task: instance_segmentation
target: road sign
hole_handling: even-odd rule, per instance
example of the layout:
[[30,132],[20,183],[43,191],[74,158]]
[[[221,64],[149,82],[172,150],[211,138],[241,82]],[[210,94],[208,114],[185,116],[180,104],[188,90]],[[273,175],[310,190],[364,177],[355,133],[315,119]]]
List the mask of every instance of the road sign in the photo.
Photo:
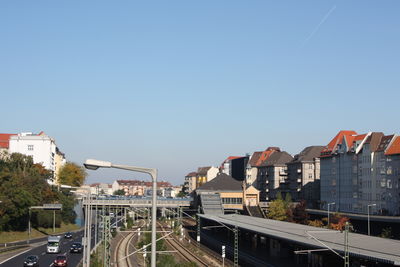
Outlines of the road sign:
[[225,258],[225,246],[222,246],[222,258]]
[[62,204],[43,204],[43,209],[46,210],[61,210],[62,208]]

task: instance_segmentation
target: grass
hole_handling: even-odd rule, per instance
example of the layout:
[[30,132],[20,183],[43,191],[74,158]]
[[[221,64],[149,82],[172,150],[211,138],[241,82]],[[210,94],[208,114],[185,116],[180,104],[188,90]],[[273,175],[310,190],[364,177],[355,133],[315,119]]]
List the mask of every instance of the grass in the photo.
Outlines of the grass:
[[[47,235],[57,234],[60,233],[77,230],[80,228],[78,225],[72,224],[61,224],[61,227],[57,228],[56,226],[55,231],[55,233],[53,233],[53,228],[44,228],[32,229],[31,235],[31,239],[42,237],[44,237]],[[8,232],[0,232],[0,243],[7,243],[16,241],[20,241],[27,240],[28,238],[28,231],[10,231]]]

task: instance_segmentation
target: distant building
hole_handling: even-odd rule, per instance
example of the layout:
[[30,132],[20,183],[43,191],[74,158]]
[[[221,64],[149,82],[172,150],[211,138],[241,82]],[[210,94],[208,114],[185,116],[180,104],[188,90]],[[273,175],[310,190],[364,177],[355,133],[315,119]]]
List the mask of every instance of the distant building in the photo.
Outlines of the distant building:
[[[30,132],[25,133],[21,133],[17,135],[11,135],[9,142],[9,153],[20,153],[25,155],[32,156],[34,163],[39,163],[43,165],[46,169],[52,172],[54,180],[56,173],[56,157],[57,151],[59,151],[55,142],[55,139],[47,135],[43,131],[38,134],[34,134]],[[59,153],[63,159],[60,159],[58,163],[59,168],[65,161],[65,157],[60,151]]]
[[0,155],[1,157],[4,153],[9,152],[9,149],[10,137],[16,135],[18,134],[0,134]]
[[189,194],[193,192],[196,188],[197,172],[191,172],[185,176],[184,187],[184,193]]
[[267,178],[259,174],[259,170],[263,163],[269,158],[272,153],[276,151],[280,151],[280,147],[269,147],[264,151],[254,152],[247,164],[246,169],[246,182],[247,186],[253,185],[255,188],[259,188],[259,184],[263,183],[257,181],[261,180],[263,181]]
[[94,184],[90,184],[89,186],[91,193],[91,194],[98,195],[104,195],[102,194],[108,195],[112,195],[113,193],[112,189],[112,185],[111,184],[103,183],[92,183]]
[[340,131],[329,143],[321,153],[320,159],[321,169],[321,209],[327,209],[328,203],[336,203],[330,207],[336,210],[344,212],[363,213],[367,213],[370,204],[370,212],[385,215],[400,215],[400,209],[399,207],[400,195],[399,187],[400,163],[399,157],[400,153],[400,141],[396,135],[385,135],[379,132],[372,132],[365,134],[358,134],[353,131]]
[[61,152],[58,148],[57,146],[56,148],[56,152],[54,160],[55,164],[54,179],[55,184],[60,184],[59,179],[59,174],[60,170],[62,167],[66,162],[65,154]]
[[257,180],[258,188],[260,191],[260,201],[267,202],[277,198],[276,197],[278,192],[288,192],[288,185],[289,181],[287,177],[287,163],[293,160],[293,158],[291,155],[284,151],[283,152],[275,148],[271,149],[267,159],[260,164]]
[[[152,182],[143,181],[135,180],[117,180],[113,182],[112,187],[112,191],[114,192],[118,190],[123,190],[125,193],[125,195],[140,196],[145,196],[152,195]],[[164,189],[167,188],[172,187],[172,186],[169,182],[161,181],[157,183],[157,194],[162,196],[163,194],[164,196]]]
[[197,171],[196,184],[196,188],[201,186],[203,184],[214,179],[219,171],[218,168],[210,166],[206,167],[199,167]]
[[224,209],[239,210],[243,210],[244,197],[243,192],[243,183],[224,173],[220,173],[212,180],[204,184],[195,190],[197,198],[201,194],[219,194],[223,205]]
[[319,208],[320,196],[320,159],[319,159],[321,152],[324,148],[324,146],[309,146],[302,150],[299,154],[295,155],[293,160],[287,163],[288,171],[289,192],[293,200],[297,202],[302,200],[306,200],[308,208]]
[[249,156],[240,157],[236,156],[230,156],[221,164],[220,171],[236,179],[236,180],[243,181],[246,179],[246,167],[249,160]]

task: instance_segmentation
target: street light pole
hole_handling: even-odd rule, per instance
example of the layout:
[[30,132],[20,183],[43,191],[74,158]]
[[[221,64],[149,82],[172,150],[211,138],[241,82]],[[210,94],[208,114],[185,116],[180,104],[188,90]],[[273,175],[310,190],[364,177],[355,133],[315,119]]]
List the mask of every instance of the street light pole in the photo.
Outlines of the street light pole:
[[327,224],[329,229],[330,219],[330,205],[335,205],[335,202],[331,202],[333,203],[328,203],[328,223]]
[[367,207],[368,221],[368,235],[370,235],[370,211],[369,213],[370,207],[375,206],[377,205],[375,204],[368,204]]
[[151,176],[153,184],[152,207],[152,236],[151,241],[152,239],[151,246],[151,267],[156,267],[156,234],[157,198],[157,169],[153,168],[147,168],[139,167],[124,165],[113,164],[110,162],[96,160],[92,159],[88,159],[84,164],[85,168],[92,170],[96,170],[101,167],[102,168],[114,168],[132,171],[140,172],[149,174]]

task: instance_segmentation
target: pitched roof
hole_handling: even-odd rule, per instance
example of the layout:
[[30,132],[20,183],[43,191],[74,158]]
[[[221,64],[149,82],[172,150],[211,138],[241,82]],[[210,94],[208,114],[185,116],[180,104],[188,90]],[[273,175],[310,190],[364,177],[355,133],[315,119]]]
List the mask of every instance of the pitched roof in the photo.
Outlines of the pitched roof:
[[18,134],[0,134],[0,148],[3,148],[8,149],[9,147],[9,141],[11,136],[16,135]]
[[376,152],[380,143],[381,143],[381,140],[384,135],[382,132],[374,132],[369,135],[365,142],[365,144],[369,144],[370,146],[370,151],[372,152]]
[[203,175],[207,175],[208,170],[212,167],[210,166],[206,167],[199,167],[197,171],[197,174],[203,176]]
[[258,152],[254,152],[249,161],[248,164],[253,167],[256,166],[257,161],[258,161],[261,156],[263,152],[264,151],[256,151]]
[[400,136],[396,136],[395,138],[387,149],[386,148],[385,155],[391,155],[400,154]]
[[188,173],[185,177],[192,177],[197,176],[197,172],[192,172]]
[[283,165],[293,160],[293,158],[291,155],[284,151],[283,152],[279,151],[274,151],[269,157],[268,159],[261,164],[261,166],[268,166]]
[[387,148],[394,137],[394,135],[389,135],[387,136],[383,136],[381,139],[381,141],[377,148],[377,151],[385,151],[386,149]]
[[325,147],[323,146],[310,146],[305,148],[298,154],[296,154],[291,162],[292,163],[310,161],[312,161],[320,156],[321,152]]
[[355,131],[351,131],[343,130],[339,132],[328,144],[321,152],[321,156],[330,156],[332,152],[336,149],[337,145],[341,143],[343,139],[344,136],[358,135],[357,134]]
[[218,173],[216,177],[212,180],[204,184],[195,190],[198,191],[243,191],[242,184],[242,182],[237,180],[230,176],[224,173]]

